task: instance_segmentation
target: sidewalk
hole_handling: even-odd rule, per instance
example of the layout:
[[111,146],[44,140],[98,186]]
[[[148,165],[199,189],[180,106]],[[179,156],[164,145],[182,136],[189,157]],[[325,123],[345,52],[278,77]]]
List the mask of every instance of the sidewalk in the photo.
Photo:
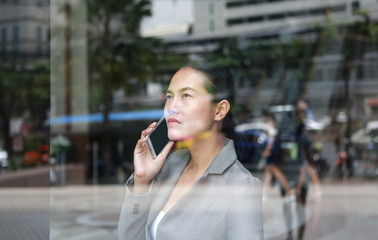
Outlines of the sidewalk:
[[[124,185],[82,186],[74,186],[46,188],[0,188],[0,231],[2,240],[35,239],[41,240],[45,239],[60,240],[95,240],[100,239],[117,240],[117,224],[124,195]],[[353,239],[376,239],[376,229],[378,225],[378,180],[365,180],[353,179],[346,182],[338,181],[328,181],[323,184],[323,197],[314,196],[310,189],[308,200],[304,207],[293,202],[286,206],[279,195],[278,187],[269,188],[267,198],[264,202],[264,229],[265,239],[275,240],[287,238],[290,233],[294,236],[303,235],[303,239],[311,240],[316,239],[322,240],[341,239],[346,240]],[[290,222],[285,221],[285,217],[289,212]]]
[[101,186],[75,186],[51,189],[51,218],[50,239],[59,240],[64,240],[89,239],[94,240],[101,239],[114,240],[118,239],[117,234],[117,225],[120,211],[124,197],[124,185],[103,185]]
[[40,240],[49,239],[49,224],[50,220],[49,215],[49,197],[50,197],[48,188],[0,188],[0,239],[9,240]]

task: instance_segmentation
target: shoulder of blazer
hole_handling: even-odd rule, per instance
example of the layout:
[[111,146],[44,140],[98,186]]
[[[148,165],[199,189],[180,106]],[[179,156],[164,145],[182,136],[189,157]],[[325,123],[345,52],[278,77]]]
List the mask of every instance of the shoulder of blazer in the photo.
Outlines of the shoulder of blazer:
[[261,185],[261,181],[253,175],[250,171],[246,169],[240,161],[236,160],[230,167],[227,171],[226,173],[228,180],[230,184],[240,184],[257,185]]

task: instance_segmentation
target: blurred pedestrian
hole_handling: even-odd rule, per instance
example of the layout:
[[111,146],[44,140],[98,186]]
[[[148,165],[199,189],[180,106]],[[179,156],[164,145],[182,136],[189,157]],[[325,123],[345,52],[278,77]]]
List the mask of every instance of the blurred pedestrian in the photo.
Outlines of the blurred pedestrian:
[[306,119],[307,112],[301,109],[297,109],[296,114],[296,127],[294,131],[292,136],[293,140],[297,145],[297,158],[300,163],[300,173],[296,189],[297,196],[301,196],[301,192],[304,182],[305,184],[306,172],[309,173],[311,181],[314,187],[316,197],[321,195],[321,190],[320,181],[317,173],[316,166],[315,162],[313,158],[312,149],[313,149],[312,142],[308,133],[305,128],[305,124],[304,120]]
[[264,171],[263,194],[263,200],[266,196],[266,193],[271,183],[273,175],[280,182],[284,189],[285,193],[286,200],[290,200],[293,196],[292,193],[293,193],[285,176],[277,165],[279,163],[277,160],[275,161],[272,153],[273,149],[273,144],[275,139],[276,131],[276,120],[275,116],[271,113],[267,111],[263,111],[262,118],[263,122],[267,124],[270,127],[275,130],[268,133],[268,141],[266,146],[263,152],[261,157],[266,159],[266,163]]
[[307,101],[303,99],[299,99],[297,102],[296,110],[297,109],[299,111],[304,111],[306,113],[305,116],[306,118],[310,120],[314,120],[314,117],[311,109],[310,108],[308,101]]
[[282,112],[280,125],[278,133],[275,138],[271,152],[273,165],[272,171],[279,176],[281,174],[285,177],[280,180],[283,190],[283,195],[287,196],[289,188],[294,188],[296,197],[304,203],[307,194],[306,177],[308,173],[314,186],[314,191],[317,196],[321,195],[321,190],[319,178],[316,171],[316,167],[312,152],[312,142],[306,129],[305,121],[307,118],[308,107],[303,100],[299,100],[294,110],[286,111]]

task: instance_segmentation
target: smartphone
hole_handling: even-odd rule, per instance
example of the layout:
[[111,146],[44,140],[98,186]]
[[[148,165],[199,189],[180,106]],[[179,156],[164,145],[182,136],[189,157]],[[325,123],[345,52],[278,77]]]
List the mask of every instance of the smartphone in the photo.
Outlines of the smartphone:
[[153,132],[147,135],[147,141],[151,154],[153,158],[156,158],[164,148],[170,140],[168,137],[168,132],[167,123],[164,116],[157,122],[157,126],[154,128]]

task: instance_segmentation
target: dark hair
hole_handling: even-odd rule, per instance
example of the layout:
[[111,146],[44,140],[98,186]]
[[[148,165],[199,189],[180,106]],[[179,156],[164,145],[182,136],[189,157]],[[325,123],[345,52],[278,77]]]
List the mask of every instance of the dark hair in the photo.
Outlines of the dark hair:
[[214,102],[218,102],[224,99],[229,101],[232,105],[234,102],[234,81],[230,69],[225,65],[216,60],[212,59],[204,59],[197,61],[192,61],[183,68],[191,68],[205,75],[208,81],[205,83],[205,87],[208,92],[214,96]]
[[[222,100],[227,100],[232,105],[234,104],[235,92],[234,80],[230,69],[224,64],[219,60],[205,58],[197,61],[192,61],[183,68],[191,68],[205,75],[207,82],[205,83],[205,87],[208,92],[214,96],[213,102],[218,102]],[[233,119],[232,111],[230,110],[223,120],[222,127],[222,131],[226,136],[231,139],[236,140],[236,136],[234,128],[236,124]]]

